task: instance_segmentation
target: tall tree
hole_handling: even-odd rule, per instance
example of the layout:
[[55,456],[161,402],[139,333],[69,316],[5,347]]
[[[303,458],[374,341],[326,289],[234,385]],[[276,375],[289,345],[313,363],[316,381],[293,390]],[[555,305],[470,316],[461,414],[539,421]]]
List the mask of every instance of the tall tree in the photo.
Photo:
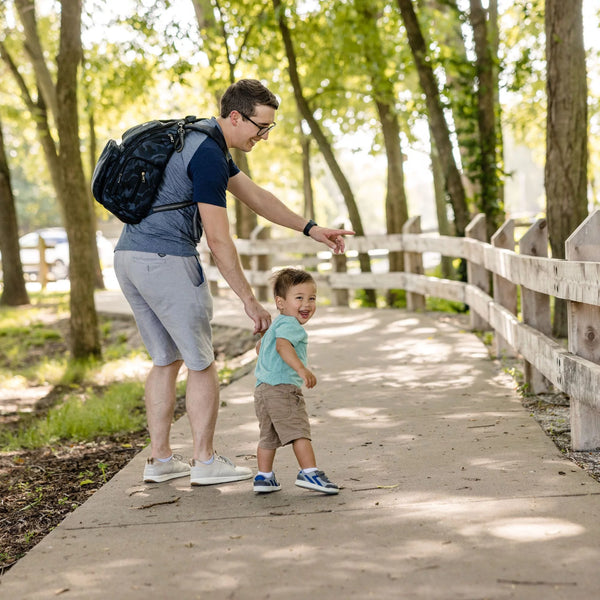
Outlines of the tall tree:
[[[434,70],[443,70],[443,94],[446,107],[450,109],[460,157],[462,179],[468,205],[471,206],[479,192],[479,169],[478,165],[479,145],[474,84],[476,77],[475,68],[468,54],[464,34],[466,17],[454,0],[421,0],[421,5],[426,6],[428,10],[419,10],[424,36],[436,41],[430,45],[431,58],[435,60]],[[435,139],[430,130],[430,139]],[[431,147],[434,152],[434,142]]]
[[302,119],[300,119],[299,125],[300,137],[300,141],[302,153],[302,163],[303,201],[303,216],[313,220],[316,218],[315,213],[314,194],[312,182],[311,155],[310,149],[311,147],[311,137],[303,132],[302,127]]
[[[432,132],[430,130],[430,153],[431,167],[434,189],[436,212],[438,227],[438,234],[448,236],[454,235],[454,231],[448,218],[446,191],[442,164],[437,150]],[[446,256],[441,256],[441,267],[442,277],[450,279],[454,276],[453,261],[452,257]]]
[[[408,219],[408,208],[404,183],[403,160],[398,114],[395,105],[395,95],[394,82],[388,75],[389,70],[378,28],[377,17],[377,5],[371,0],[355,0],[356,9],[363,24],[363,49],[375,102],[381,124],[387,163],[387,179],[385,208],[387,234],[402,233],[402,228]],[[404,270],[403,252],[392,252],[389,256],[389,270],[395,272]],[[390,290],[387,295],[387,303],[393,306],[397,299],[395,291]]]
[[[79,359],[101,355],[100,338],[94,301],[95,265],[97,261],[96,237],[87,183],[84,175],[80,148],[77,94],[78,86],[78,71],[82,57],[81,34],[81,0],[61,0],[59,46],[55,64],[56,84],[47,63],[38,30],[34,0],[15,0],[25,39],[24,48],[28,55],[39,93],[36,102],[5,47],[2,48],[2,55],[20,88],[22,97],[37,123],[40,140],[43,147],[60,204],[69,241],[70,263],[70,347],[72,358]],[[46,107],[50,107],[58,139],[57,143],[53,137]]]
[[[330,143],[314,115],[304,95],[299,75],[296,54],[289,27],[288,27],[284,8],[280,0],[272,0],[274,9],[283,41],[288,63],[288,72],[292,85],[297,106],[302,117],[306,122],[343,196],[353,228],[357,235],[364,236],[364,230],[360,214],[352,189],[337,160]],[[370,257],[365,253],[359,253],[359,260],[361,272],[371,272]],[[376,291],[368,288],[365,292],[367,303],[372,306],[376,305]]]
[[428,114],[443,170],[446,188],[454,212],[456,235],[464,236],[466,227],[469,221],[469,214],[460,172],[453,155],[453,147],[450,135],[450,131],[444,115],[444,110],[441,101],[438,83],[428,58],[427,47],[411,0],[396,0],[405,26],[409,43],[417,69],[420,83],[425,95]]
[[16,306],[30,303],[26,288],[20,256],[17,217],[11,183],[10,172],[5,149],[2,122],[0,118],[0,251],[2,255],[3,286],[0,305]]
[[504,211],[499,196],[498,166],[497,156],[498,140],[496,130],[496,99],[497,81],[495,77],[494,60],[487,21],[488,15],[480,0],[470,0],[470,17],[474,35],[476,55],[477,90],[477,106],[479,141],[480,146],[479,157],[480,167],[479,171],[481,200],[480,205],[482,211],[486,216],[486,223],[489,239],[502,224],[504,218]]
[[[561,0],[546,0],[545,22],[547,66],[547,131],[545,177],[549,238],[553,258],[565,258],[565,240],[587,216],[587,88],[585,54],[583,34],[582,0],[576,0],[566,3]],[[553,329],[556,336],[565,337],[567,333],[566,303],[557,298],[555,307]]]

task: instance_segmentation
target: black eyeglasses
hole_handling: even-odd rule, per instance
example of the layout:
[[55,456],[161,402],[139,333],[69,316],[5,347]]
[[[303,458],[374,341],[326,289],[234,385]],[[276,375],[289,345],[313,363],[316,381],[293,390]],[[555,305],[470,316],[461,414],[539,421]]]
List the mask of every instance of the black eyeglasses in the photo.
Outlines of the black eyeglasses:
[[249,121],[258,128],[256,136],[261,136],[265,134],[274,128],[276,124],[275,122],[268,126],[260,125],[251,119],[251,118],[240,111],[238,111],[242,116],[244,118]]

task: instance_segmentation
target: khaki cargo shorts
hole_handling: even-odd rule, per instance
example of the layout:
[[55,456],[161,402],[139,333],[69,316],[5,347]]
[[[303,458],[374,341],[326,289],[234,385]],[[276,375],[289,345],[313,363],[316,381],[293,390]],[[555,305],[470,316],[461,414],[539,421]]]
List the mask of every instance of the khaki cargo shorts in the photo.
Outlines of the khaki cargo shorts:
[[275,449],[301,438],[311,439],[310,425],[305,403],[301,389],[295,385],[289,384],[271,385],[262,383],[255,388],[254,397],[255,409],[259,424],[260,432],[259,447],[266,449]]

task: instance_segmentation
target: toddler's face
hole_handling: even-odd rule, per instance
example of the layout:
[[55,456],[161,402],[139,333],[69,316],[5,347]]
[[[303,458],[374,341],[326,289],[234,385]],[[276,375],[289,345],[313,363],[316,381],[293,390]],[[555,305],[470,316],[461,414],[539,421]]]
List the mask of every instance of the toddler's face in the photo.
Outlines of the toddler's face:
[[312,317],[316,309],[316,284],[307,282],[290,287],[285,298],[280,297],[276,297],[276,305],[281,314],[294,317],[303,325]]

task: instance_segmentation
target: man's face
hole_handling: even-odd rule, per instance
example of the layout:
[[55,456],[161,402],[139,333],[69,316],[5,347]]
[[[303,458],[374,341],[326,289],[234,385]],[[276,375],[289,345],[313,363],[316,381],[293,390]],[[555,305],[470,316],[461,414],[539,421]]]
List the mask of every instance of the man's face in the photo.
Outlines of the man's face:
[[257,143],[261,140],[267,140],[269,135],[269,130],[261,134],[261,129],[266,129],[270,127],[274,124],[275,108],[265,105],[259,105],[255,107],[254,114],[243,116],[240,112],[237,124],[238,128],[238,145],[236,147],[245,152],[250,152]]

